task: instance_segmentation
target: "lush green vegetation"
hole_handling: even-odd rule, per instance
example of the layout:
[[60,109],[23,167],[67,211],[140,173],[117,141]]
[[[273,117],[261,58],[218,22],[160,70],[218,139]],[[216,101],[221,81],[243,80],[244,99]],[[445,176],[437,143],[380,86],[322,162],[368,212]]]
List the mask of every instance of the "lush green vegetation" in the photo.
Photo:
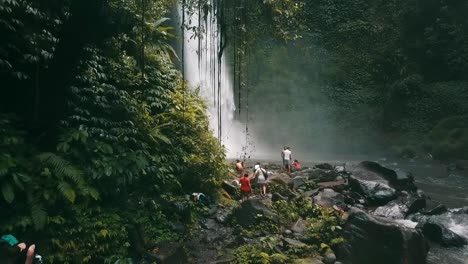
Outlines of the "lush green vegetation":
[[2,39],[0,46],[0,67],[2,80],[0,126],[0,195],[1,233],[11,232],[20,238],[38,244],[41,252],[49,263],[107,263],[133,256],[137,257],[160,241],[181,238],[186,233],[173,231],[169,223],[178,221],[189,225],[191,219],[187,215],[172,208],[178,196],[196,191],[214,195],[218,183],[226,171],[223,149],[209,131],[204,102],[187,88],[174,64],[178,59],[169,43],[174,36],[173,27],[166,26],[172,1],[33,1],[2,1],[0,8],[0,32]]
[[[254,239],[255,242],[238,247],[234,252],[236,259],[233,263],[238,264],[269,264],[294,263],[294,261],[305,257],[318,256],[322,254],[333,252],[333,248],[344,241],[340,235],[341,231],[340,223],[341,219],[337,212],[332,209],[327,209],[313,203],[304,197],[300,197],[292,201],[277,201],[273,203],[273,210],[279,217],[277,222],[265,217],[258,219],[252,227],[241,230],[244,237],[262,237],[259,239]],[[291,226],[300,219],[306,223],[308,242],[300,246],[285,245],[281,241],[280,235],[284,232],[287,227]],[[287,255],[277,253],[280,247]],[[268,235],[264,236],[265,231]]]
[[[138,258],[161,241],[182,239],[191,232],[176,232],[170,223],[176,221],[190,227],[198,215],[194,208],[174,209],[174,204],[184,203],[183,195],[196,191],[216,196],[218,184],[226,173],[224,150],[209,130],[205,103],[188,87],[177,67],[181,62],[170,43],[178,41],[169,11],[182,1],[189,12],[217,10],[226,55],[232,62],[240,120],[244,118],[246,99],[261,98],[267,103],[250,105],[250,118],[270,121],[262,128],[274,134],[281,131],[277,126],[289,116],[301,115],[288,131],[304,143],[323,134],[336,135],[332,142],[322,141],[332,148],[346,145],[351,137],[357,149],[371,138],[386,142],[407,157],[432,153],[437,159],[468,158],[468,24],[466,18],[468,5],[462,1],[379,1],[375,2],[334,0],[227,1],[209,1],[139,0],[70,0],[64,1],[2,0],[0,4],[0,76],[2,83],[0,100],[0,233],[11,232],[28,241],[42,245],[41,251],[52,263],[109,263],[130,257]],[[287,205],[279,203],[275,205],[284,224],[301,218],[311,218],[310,235],[317,238],[311,246],[313,251],[323,251],[340,242],[335,215],[302,202]],[[258,255],[262,263],[283,263],[287,259],[263,248],[246,246],[239,249],[239,254]],[[325,130],[306,130],[303,125],[309,121]],[[198,34],[197,28],[185,28]],[[271,116],[272,110],[283,115]]]

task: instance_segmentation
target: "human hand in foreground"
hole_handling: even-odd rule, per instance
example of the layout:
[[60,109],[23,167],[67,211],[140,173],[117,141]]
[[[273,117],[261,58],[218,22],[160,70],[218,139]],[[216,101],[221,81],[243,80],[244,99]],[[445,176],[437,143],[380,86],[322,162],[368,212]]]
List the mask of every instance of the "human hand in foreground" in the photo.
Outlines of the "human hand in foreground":
[[[35,246],[34,244],[28,247],[26,254],[25,264],[32,264],[33,262],[35,250]],[[24,252],[22,251],[26,250],[26,244],[24,243],[20,243],[16,246],[20,248],[20,252]]]

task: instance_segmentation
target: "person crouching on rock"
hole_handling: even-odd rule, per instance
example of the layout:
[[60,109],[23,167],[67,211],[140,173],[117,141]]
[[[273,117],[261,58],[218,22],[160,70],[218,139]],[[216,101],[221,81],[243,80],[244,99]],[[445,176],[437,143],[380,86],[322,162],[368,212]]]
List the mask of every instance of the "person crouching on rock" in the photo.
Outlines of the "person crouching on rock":
[[299,162],[296,158],[292,164],[295,171],[300,170],[302,169],[302,166],[300,162]]
[[248,199],[252,190],[249,175],[246,173],[245,173],[243,178],[242,178],[239,180],[241,185],[240,190],[241,190],[242,198],[242,202]]

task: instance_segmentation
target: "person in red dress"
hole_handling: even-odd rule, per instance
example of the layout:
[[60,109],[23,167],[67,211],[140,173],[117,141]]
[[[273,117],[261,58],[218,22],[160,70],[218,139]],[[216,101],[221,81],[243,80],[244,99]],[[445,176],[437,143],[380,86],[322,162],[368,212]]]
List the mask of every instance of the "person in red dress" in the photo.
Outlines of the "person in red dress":
[[242,202],[248,199],[252,190],[249,176],[246,172],[244,175],[239,181],[241,185],[240,189],[242,194]]

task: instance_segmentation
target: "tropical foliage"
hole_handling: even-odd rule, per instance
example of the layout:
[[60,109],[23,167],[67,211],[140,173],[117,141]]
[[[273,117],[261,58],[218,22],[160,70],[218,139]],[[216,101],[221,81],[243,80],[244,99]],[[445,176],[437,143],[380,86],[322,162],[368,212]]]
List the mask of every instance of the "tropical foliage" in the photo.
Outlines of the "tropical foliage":
[[169,25],[169,8],[173,6],[173,1],[42,1],[13,0],[1,2],[0,32],[3,36],[0,46],[0,73],[2,80],[0,126],[0,194],[1,233],[10,232],[23,239],[41,245],[41,254],[45,255],[47,263],[111,263],[131,256],[136,258],[162,240],[180,238],[185,234],[172,231],[167,218],[182,219],[171,207],[175,196],[194,191],[214,195],[218,184],[226,173],[224,150],[209,130],[205,104],[182,80],[176,65],[178,58],[170,42],[176,40],[174,28]]

